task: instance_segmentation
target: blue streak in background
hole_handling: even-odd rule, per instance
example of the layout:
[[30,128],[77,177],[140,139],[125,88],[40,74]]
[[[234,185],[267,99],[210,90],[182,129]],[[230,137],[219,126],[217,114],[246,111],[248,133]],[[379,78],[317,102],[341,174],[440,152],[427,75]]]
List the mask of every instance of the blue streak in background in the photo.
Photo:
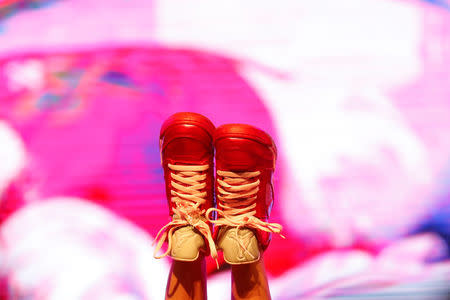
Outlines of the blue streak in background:
[[450,10],[450,2],[446,0],[423,0],[423,1],[436,5],[443,7],[449,10]]
[[412,233],[430,232],[434,233],[438,235],[446,242],[447,246],[447,257],[445,258],[450,258],[450,163],[440,180],[441,184],[440,190],[438,192],[437,197],[437,201],[438,205],[427,220],[423,221]]
[[133,85],[131,79],[125,74],[121,72],[113,71],[109,71],[101,77],[101,80],[109,83],[126,87],[129,87]]
[[[45,8],[50,6],[56,2],[62,1],[60,0],[44,0],[38,1],[34,0],[21,0],[19,1],[15,1],[9,4],[5,5],[0,4],[0,22],[21,12],[28,10],[32,10]],[[1,27],[0,29],[0,33],[2,33]]]

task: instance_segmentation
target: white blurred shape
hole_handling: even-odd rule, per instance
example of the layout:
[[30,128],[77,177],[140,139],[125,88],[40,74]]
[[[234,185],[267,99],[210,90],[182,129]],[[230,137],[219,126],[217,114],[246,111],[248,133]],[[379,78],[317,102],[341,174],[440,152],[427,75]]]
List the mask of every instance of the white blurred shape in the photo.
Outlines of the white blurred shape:
[[40,90],[44,86],[45,72],[43,63],[40,60],[30,59],[25,61],[20,62],[14,61],[10,62],[5,66],[5,70],[6,76],[8,80],[8,87],[11,91],[15,92],[20,90],[24,88],[31,90]]
[[[231,56],[249,59],[289,72],[306,71],[309,78],[315,78],[325,75],[329,65],[335,69],[337,62],[342,69],[342,75],[347,80],[358,80],[362,77],[352,77],[357,73],[364,78],[375,78],[384,82],[403,81],[406,77],[411,78],[420,72],[420,62],[417,58],[417,47],[420,41],[421,24],[417,21],[422,17],[420,8],[410,3],[385,0],[298,1],[294,0],[279,2],[267,0],[254,0],[244,1],[197,0],[186,2],[175,0],[158,1],[156,19],[155,36],[157,40],[173,46],[203,48]],[[335,62],[330,62],[330,58],[337,58]],[[389,64],[384,63],[389,59]]]
[[436,261],[445,257],[448,255],[445,241],[435,234],[429,233],[416,235],[402,239],[387,247],[379,254],[378,259],[380,262],[385,261],[389,262],[402,260],[405,261],[409,261],[412,263],[423,263],[429,261]]
[[349,277],[366,271],[372,264],[374,260],[372,256],[362,251],[353,250],[351,251],[331,251],[325,254],[314,257],[300,266],[296,267],[274,280],[271,285],[271,289],[274,299],[292,299],[301,294],[325,284],[329,283],[335,280]]
[[434,234],[421,234],[397,241],[382,250],[380,254],[376,256],[363,251],[355,250],[330,251],[312,258],[301,265],[294,268],[271,282],[272,295],[274,299],[321,299],[327,295],[335,295],[340,292],[351,297],[352,293],[373,291],[385,287],[390,287],[404,283],[431,278],[449,278],[450,266],[448,262],[442,262],[431,264],[426,261],[436,258],[436,253],[442,253],[446,248],[444,241]]
[[164,297],[168,268],[168,263],[164,260],[157,260],[152,257],[151,237],[128,221],[121,219],[102,208],[81,199],[69,198],[55,198],[28,205],[9,218],[0,231],[1,244],[0,251],[3,260],[0,265],[0,270],[6,277],[14,292],[20,295],[31,295],[51,300],[92,299],[160,299]]
[[26,162],[26,153],[25,148],[23,142],[19,136],[14,129],[9,126],[6,122],[0,121],[0,197],[5,189],[11,182],[21,171],[24,167]]

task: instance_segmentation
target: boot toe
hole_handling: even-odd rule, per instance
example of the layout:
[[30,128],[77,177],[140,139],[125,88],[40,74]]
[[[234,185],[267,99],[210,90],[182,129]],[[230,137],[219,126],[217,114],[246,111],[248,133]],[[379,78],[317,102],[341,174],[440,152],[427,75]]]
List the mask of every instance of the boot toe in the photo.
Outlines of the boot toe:
[[205,244],[204,240],[201,234],[196,231],[192,226],[185,226],[175,231],[172,238],[172,247],[170,255],[174,260],[185,261],[194,261],[198,258],[200,250],[204,248]]
[[260,253],[259,244],[254,232],[252,230],[245,228],[227,228],[219,237],[219,241],[218,245],[223,251],[224,256],[224,260],[229,264],[234,265],[238,265],[252,263],[258,261],[260,258]]

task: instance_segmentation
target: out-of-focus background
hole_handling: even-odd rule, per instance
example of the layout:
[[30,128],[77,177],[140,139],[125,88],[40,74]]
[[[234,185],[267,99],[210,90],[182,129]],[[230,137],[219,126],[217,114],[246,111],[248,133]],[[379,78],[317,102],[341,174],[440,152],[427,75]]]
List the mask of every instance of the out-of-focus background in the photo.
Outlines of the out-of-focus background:
[[[161,123],[172,113],[188,110],[204,114],[217,125],[233,122],[252,124],[272,134],[280,153],[275,176],[275,202],[271,221],[283,224],[286,241],[275,235],[264,257],[274,299],[447,299],[450,292],[450,3],[445,0],[329,0],[325,1],[149,0],[0,0],[0,299],[163,299],[170,260],[154,260],[152,241],[158,230],[169,220],[158,150],[158,136]],[[222,260],[220,271],[208,260],[208,293],[210,299],[229,299],[230,275]]]

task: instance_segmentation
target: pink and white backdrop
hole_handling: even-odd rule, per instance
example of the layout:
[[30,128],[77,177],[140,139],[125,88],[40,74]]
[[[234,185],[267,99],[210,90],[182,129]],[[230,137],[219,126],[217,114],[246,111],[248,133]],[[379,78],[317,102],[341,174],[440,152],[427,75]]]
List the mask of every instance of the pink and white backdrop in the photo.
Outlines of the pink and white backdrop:
[[[275,179],[276,198],[271,220],[283,224],[287,240],[275,236],[265,256],[274,299],[295,299],[340,298],[358,295],[359,299],[403,296],[409,299],[446,299],[450,277],[449,245],[450,241],[450,4],[445,1],[345,0],[312,1],[96,0],[22,1],[0,0],[0,279],[0,299],[162,299],[170,260],[153,260],[152,238],[168,218],[158,151],[159,126],[167,116],[178,111],[194,111],[206,115],[217,125],[232,122],[249,123],[268,131],[276,140],[280,153]],[[210,299],[228,299],[229,271],[215,271],[214,262],[208,261]]]

